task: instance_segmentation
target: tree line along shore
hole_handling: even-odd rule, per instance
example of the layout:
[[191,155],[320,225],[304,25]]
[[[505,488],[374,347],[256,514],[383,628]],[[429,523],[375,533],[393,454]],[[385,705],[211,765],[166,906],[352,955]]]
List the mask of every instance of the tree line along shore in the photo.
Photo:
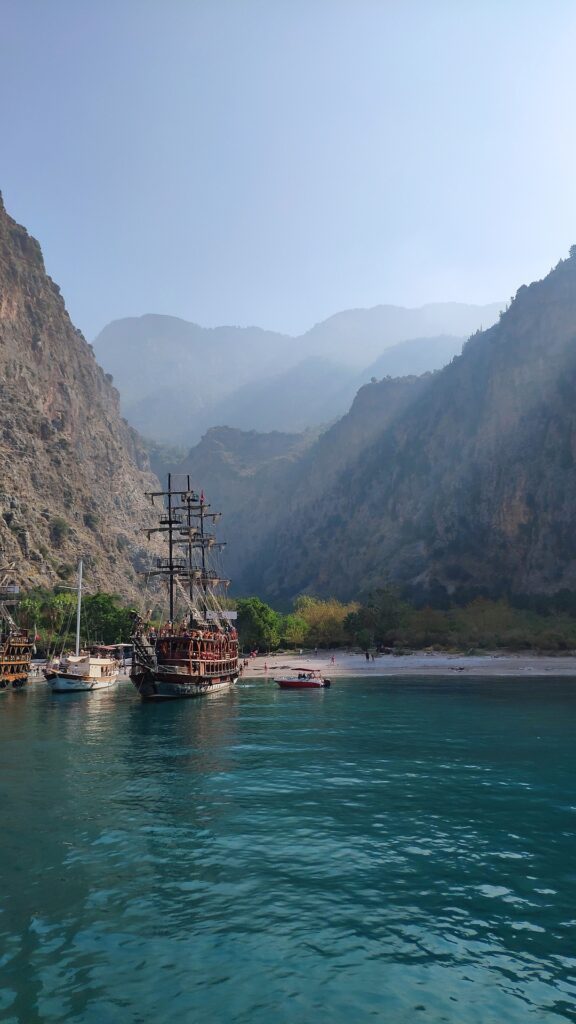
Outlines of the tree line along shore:
[[[237,611],[237,623],[241,647],[245,652],[309,649],[353,649],[394,653],[413,650],[453,651],[467,653],[487,651],[523,651],[560,653],[576,650],[576,595],[567,592],[551,597],[498,598],[476,597],[465,605],[443,608],[413,606],[390,588],[380,588],[360,601],[344,602],[305,595],[298,597],[288,612],[279,612],[257,597],[241,598],[227,602]],[[35,633],[39,653],[72,644],[76,603],[76,594],[36,589],[24,594],[19,606],[19,624]],[[82,636],[84,643],[112,644],[130,641],[133,611],[116,594],[98,593],[84,598],[82,613]],[[151,620],[160,626],[167,616],[159,606],[151,610]]]

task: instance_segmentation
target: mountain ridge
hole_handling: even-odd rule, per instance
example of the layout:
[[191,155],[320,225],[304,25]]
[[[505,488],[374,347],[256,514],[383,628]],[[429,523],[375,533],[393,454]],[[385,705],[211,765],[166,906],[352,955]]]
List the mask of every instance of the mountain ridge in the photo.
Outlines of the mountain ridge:
[[[436,303],[412,310],[390,305],[375,306],[368,310],[344,311],[316,325],[303,335],[292,337],[258,328],[222,327],[204,328],[183,319],[153,314],[113,321],[93,340],[96,353],[121,390],[124,414],[145,437],[165,443],[191,444],[199,440],[206,429],[219,423],[249,429],[293,431],[326,424],[345,412],[358,387],[370,379],[369,367],[390,347],[415,338],[422,352],[406,350],[404,361],[398,364],[401,374],[414,374],[416,364],[424,371],[438,369],[443,359],[452,357],[454,346],[447,352],[437,345],[438,334],[466,337],[484,320],[496,317],[500,303],[478,306],[456,303]],[[274,398],[267,399],[266,384],[286,393],[296,366],[321,358],[330,364],[325,381],[319,380],[318,400],[306,402],[296,391],[293,417],[288,402],[281,417]],[[259,392],[258,418],[249,422],[250,398],[242,412],[243,394],[248,397],[251,388]],[[450,330],[450,324],[457,324],[459,331]],[[309,384],[303,371],[302,386]]]
[[[408,586],[416,596],[442,594],[448,598],[465,591],[547,593],[576,588],[576,544],[572,538],[570,510],[576,500],[574,482],[564,469],[573,465],[576,448],[576,422],[570,399],[576,378],[576,258],[573,254],[541,281],[521,288],[497,325],[470,338],[461,355],[436,374],[416,405],[412,404],[364,449],[347,481],[347,491],[340,480],[322,495],[320,506],[301,510],[281,524],[276,537],[268,537],[249,577],[250,584],[270,597],[310,590],[326,592],[327,580],[338,597],[376,586],[389,579]],[[342,571],[333,572],[338,557]],[[285,555],[293,545],[290,561]]]
[[96,360],[92,349],[70,320],[59,288],[46,273],[39,243],[8,215],[0,195],[0,441],[3,462],[2,489],[0,496],[0,546],[5,561],[15,561],[21,584],[51,586],[71,576],[80,557],[84,559],[88,585],[132,596],[140,589],[136,571],[148,562],[140,533],[148,521],[144,492],[156,486],[141,439],[120,415],[118,393]]
[[[563,589],[576,590],[576,542],[571,525],[576,498],[576,412],[572,406],[576,376],[576,248],[544,280],[520,288],[496,325],[474,334],[444,369],[420,377],[376,380],[360,388],[349,412],[303,448],[291,440],[289,456],[242,472],[241,501],[238,497],[234,449],[240,444],[249,463],[250,436],[231,432],[218,436],[221,454],[226,451],[227,485],[220,495],[219,471],[206,460],[201,468],[206,489],[225,501],[238,592],[254,592],[277,604],[287,604],[299,592],[350,599],[388,582],[396,583],[420,603],[465,600],[479,594],[551,594]],[[194,474],[199,468],[199,448],[192,449],[183,463]]]

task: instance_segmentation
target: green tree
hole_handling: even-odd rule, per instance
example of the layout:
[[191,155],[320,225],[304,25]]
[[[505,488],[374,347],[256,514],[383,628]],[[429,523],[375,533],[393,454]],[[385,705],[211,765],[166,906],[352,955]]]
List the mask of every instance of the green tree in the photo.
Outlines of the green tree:
[[129,641],[132,624],[132,615],[130,609],[123,606],[117,596],[105,593],[98,593],[83,599],[82,608],[82,632],[90,642],[101,642],[107,644],[114,644]]
[[76,596],[70,593],[55,593],[47,601],[45,607],[45,621],[51,633],[60,634],[64,628],[68,628],[69,624],[72,620],[76,605]]
[[295,601],[295,613],[306,622],[308,627],[307,638],[312,645],[326,647],[339,646],[345,643],[347,638],[344,624],[348,616],[358,610],[359,605],[355,603],[344,604],[333,598],[323,600],[307,595],[303,595]]
[[273,648],[279,646],[281,630],[281,616],[257,597],[252,597],[238,600],[237,605],[238,618],[237,622],[240,641],[244,647],[257,648]]
[[283,616],[282,623],[282,636],[288,645],[299,647],[305,642],[308,632],[308,625],[305,619],[294,613]]
[[41,595],[36,592],[30,592],[24,596],[19,603],[17,615],[19,624],[26,629],[32,629],[35,625],[40,626],[43,619],[43,601]]
[[345,622],[345,630],[349,637],[362,646],[367,647],[374,643],[379,644],[393,642],[399,629],[407,614],[409,608],[400,599],[392,588],[379,588],[372,592],[368,597],[365,604],[359,607],[347,615]]

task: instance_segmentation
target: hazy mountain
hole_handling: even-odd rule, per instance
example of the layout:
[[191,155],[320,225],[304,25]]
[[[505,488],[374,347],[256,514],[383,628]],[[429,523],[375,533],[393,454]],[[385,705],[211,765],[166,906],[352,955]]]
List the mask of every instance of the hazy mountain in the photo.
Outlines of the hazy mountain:
[[[447,335],[465,336],[496,318],[500,305],[477,306],[449,303],[433,304],[417,309],[387,306],[341,312],[296,338],[257,328],[218,327],[211,330],[173,317],[152,315],[115,321],[108,325],[94,341],[96,354],[121,391],[123,412],[136,428],[148,437],[168,443],[195,443],[209,426],[222,424],[262,430],[280,429],[292,431],[329,422],[346,410],[360,385],[378,373],[370,365],[391,347],[413,338],[412,346],[391,356],[390,368],[381,373],[410,374],[443,365],[444,353],[454,354]],[[315,401],[310,397],[315,383]]]
[[[301,432],[310,426],[326,425],[346,413],[360,388],[374,378],[392,377],[396,378],[419,375],[442,368],[456,355],[460,353],[465,339],[449,335],[442,335],[437,337],[413,339],[388,348],[371,366],[359,374],[352,374],[348,368],[320,357],[311,357],[273,377],[245,385],[227,398],[213,404],[208,411],[215,425],[224,424],[244,430]],[[203,432],[204,412],[193,421],[192,437]]]
[[211,405],[253,379],[278,372],[293,361],[288,352],[290,339],[279,334],[255,328],[221,327],[210,329],[170,316],[148,315],[113,321],[94,340],[94,349],[99,359],[112,376],[121,393],[123,412],[132,424],[146,436],[164,441],[190,440],[195,417],[206,412],[205,428],[209,423],[208,409]]
[[576,536],[573,523],[576,504],[576,249],[542,281],[522,288],[497,325],[474,335],[455,359],[440,372],[406,380],[384,379],[361,388],[349,413],[310,444],[300,447],[293,437],[266,463],[256,455],[272,441],[236,431],[212,432],[183,461],[222,506],[230,549],[227,556],[237,592],[254,592],[278,603],[304,591],[349,598],[391,579],[400,582],[422,599],[441,600],[455,593],[466,599],[478,593],[553,593],[563,589],[576,591]]
[[[242,584],[274,599],[307,590],[347,597],[393,578],[422,594],[491,592],[551,593],[566,588],[576,591],[576,536],[574,531],[576,435],[576,247],[573,257],[560,263],[544,280],[522,288],[498,324],[474,336],[465,346],[462,355],[430,379],[429,385],[388,426],[352,456],[341,473],[307,501],[305,489],[293,484],[298,504],[283,501],[283,514],[244,568]],[[324,435],[308,456],[315,459],[318,480],[325,479],[320,447],[328,435]]]
[[179,480],[190,473],[193,486],[203,489],[213,508],[224,513],[224,517],[219,534],[227,543],[224,561],[226,572],[231,573],[234,585],[261,543],[262,531],[270,528],[282,514],[283,502],[290,493],[292,479],[297,479],[298,467],[303,454],[316,438],[314,433],[298,434],[246,432],[226,427],[211,428],[202,439],[177,466],[172,467]]
[[71,323],[58,288],[46,274],[39,244],[8,216],[0,199],[0,446],[2,458],[2,492],[0,496],[0,547],[3,563],[14,559],[20,583],[52,586],[74,573],[78,559],[84,558],[87,587],[133,595],[140,586],[135,569],[147,565],[149,556],[142,550],[143,527],[150,519],[143,491],[158,485],[148,470],[148,460],[140,439],[120,416],[118,394],[96,362],[92,349]]
[[466,338],[449,335],[440,335],[435,337],[414,338],[390,347],[371,364],[364,373],[364,378],[400,377],[408,375],[418,375],[440,369],[449,363],[455,356],[460,354]]
[[[190,474],[195,485],[204,489],[213,506],[225,513],[222,532],[228,543],[225,559],[226,571],[231,573],[235,592],[242,592],[253,573],[259,574],[263,543],[269,534],[282,529],[287,517],[300,508],[313,506],[374,438],[428,387],[433,377],[427,376],[384,381],[362,387],[349,412],[330,429],[319,436],[313,432],[293,434],[247,432],[225,427],[211,429],[180,463],[171,467],[177,474]],[[301,541],[295,537],[298,549]]]
[[379,357],[384,350],[405,340],[436,337],[442,334],[466,337],[482,327],[488,327],[496,321],[503,304],[471,305],[460,303],[432,303],[421,307],[413,309],[389,305],[381,305],[368,309],[354,309],[341,312],[316,325],[298,340],[308,352],[317,355],[325,355],[351,366],[364,367]]
[[[279,374],[246,384],[226,398],[214,403],[208,411],[211,422],[245,430],[302,432],[308,427],[326,423],[343,413],[349,405],[355,389],[349,369],[320,357],[311,357]],[[199,415],[192,422],[192,440],[204,430],[203,415]]]

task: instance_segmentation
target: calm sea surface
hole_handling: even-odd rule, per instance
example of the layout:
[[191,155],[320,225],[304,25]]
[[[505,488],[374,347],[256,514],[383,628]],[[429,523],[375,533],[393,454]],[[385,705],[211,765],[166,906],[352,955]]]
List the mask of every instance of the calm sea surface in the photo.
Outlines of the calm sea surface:
[[265,682],[245,683],[226,695],[157,707],[141,704],[128,683],[109,693],[50,695],[40,683],[26,693],[0,694],[0,1019],[7,1022],[255,1024],[362,1024],[369,1021],[501,1024],[576,1021],[576,684],[565,680],[343,679],[327,691],[286,693]]

